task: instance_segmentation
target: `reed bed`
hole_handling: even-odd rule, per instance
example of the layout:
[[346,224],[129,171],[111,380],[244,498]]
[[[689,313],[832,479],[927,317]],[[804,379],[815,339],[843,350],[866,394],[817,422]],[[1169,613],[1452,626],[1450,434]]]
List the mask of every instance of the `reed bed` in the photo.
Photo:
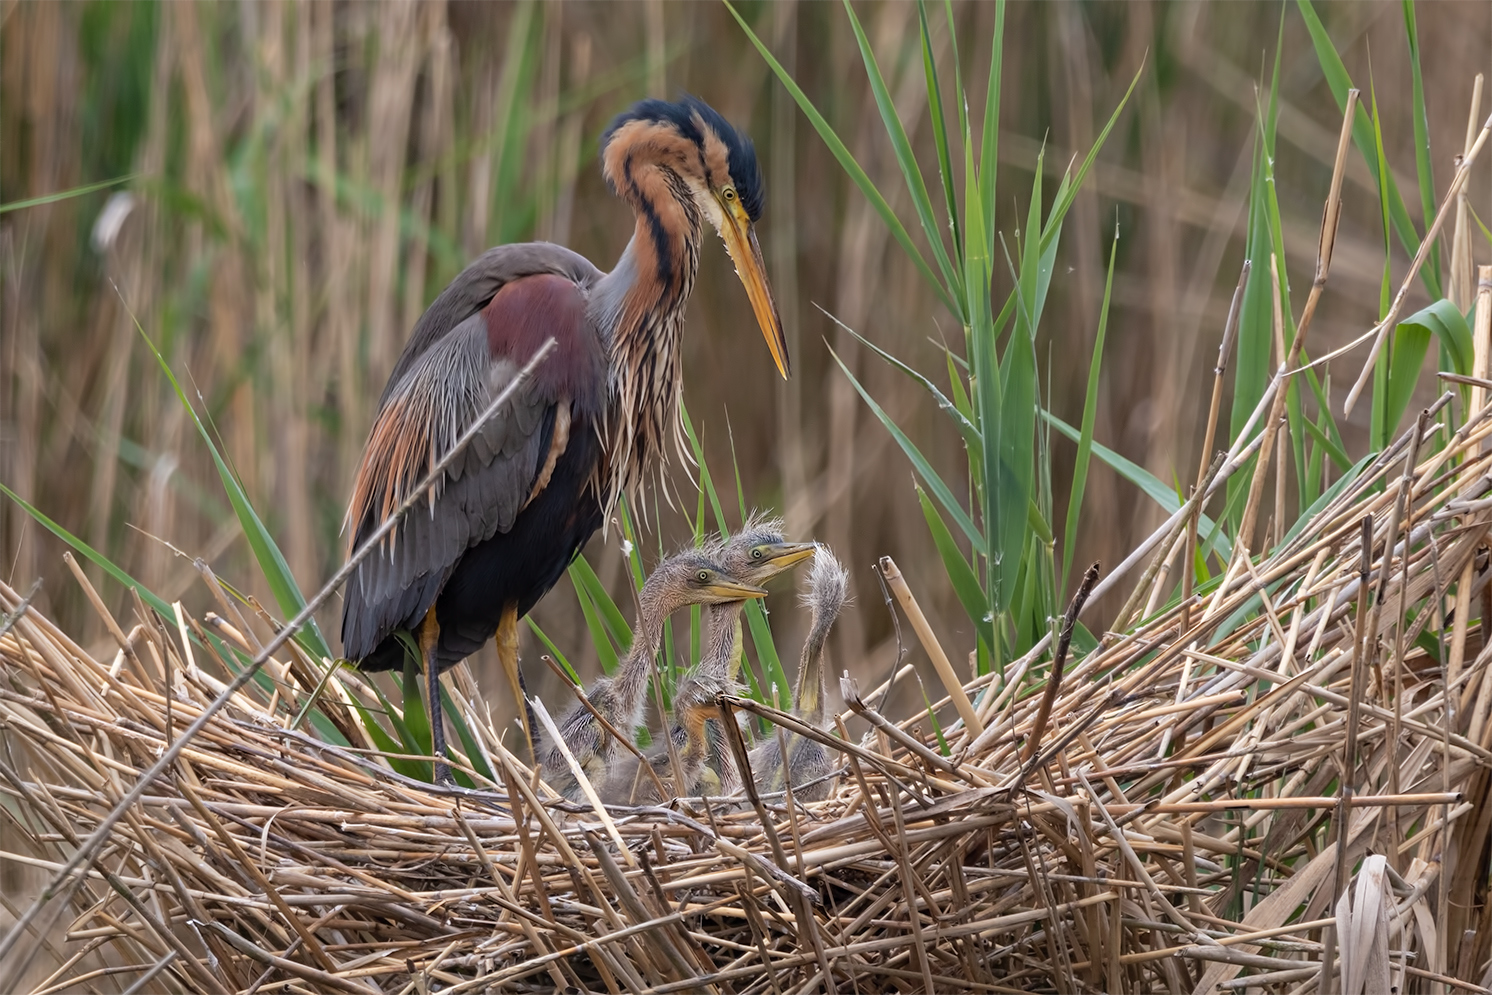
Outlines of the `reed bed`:
[[[291,727],[318,674],[294,644],[214,717],[117,825],[53,925],[22,950],[50,964],[26,973],[29,991],[104,990],[443,992],[532,991],[1377,991],[1487,991],[1492,932],[1486,893],[1492,735],[1487,540],[1492,531],[1492,422],[1478,381],[1471,416],[1453,433],[1433,416],[1455,399],[1452,392],[1273,547],[1251,557],[1240,543],[1223,578],[1075,655],[1062,632],[995,675],[948,687],[951,696],[908,718],[880,714],[881,689],[842,688],[848,706],[827,734],[752,700],[721,697],[722,712],[751,714],[844,748],[836,789],[822,802],[755,794],[606,810],[556,799],[463,694],[459,698],[497,782],[476,790],[434,787],[396,775],[371,749],[332,746]],[[113,617],[75,571],[118,645],[113,657],[94,656],[0,585],[5,858],[52,875],[232,676],[194,634],[208,630],[251,651],[254,637],[243,619],[160,617],[141,607],[133,626]],[[352,704],[372,701],[357,674],[335,674],[319,705],[353,744],[365,743]],[[1160,562],[1189,543],[1192,501],[1139,552]],[[1213,466],[1212,489],[1253,453],[1248,447]]]

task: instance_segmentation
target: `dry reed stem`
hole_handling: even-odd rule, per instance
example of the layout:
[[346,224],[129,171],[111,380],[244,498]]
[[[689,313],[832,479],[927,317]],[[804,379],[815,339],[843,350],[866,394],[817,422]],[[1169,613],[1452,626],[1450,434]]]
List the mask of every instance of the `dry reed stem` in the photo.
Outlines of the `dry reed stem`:
[[947,657],[899,569],[890,556],[882,556],[879,563],[881,575],[906,614],[918,638],[965,725],[977,736],[984,731],[984,726],[968,698]]

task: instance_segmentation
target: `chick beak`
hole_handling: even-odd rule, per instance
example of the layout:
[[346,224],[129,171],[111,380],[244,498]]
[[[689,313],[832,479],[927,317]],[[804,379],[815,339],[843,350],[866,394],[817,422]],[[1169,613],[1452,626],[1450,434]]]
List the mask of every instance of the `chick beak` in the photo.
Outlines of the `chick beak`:
[[721,580],[710,585],[706,589],[710,595],[719,598],[724,602],[765,598],[768,593],[765,589],[751,585],[730,581]]
[[767,561],[776,569],[783,570],[796,564],[813,555],[817,548],[817,543],[781,543],[773,546],[766,554]]

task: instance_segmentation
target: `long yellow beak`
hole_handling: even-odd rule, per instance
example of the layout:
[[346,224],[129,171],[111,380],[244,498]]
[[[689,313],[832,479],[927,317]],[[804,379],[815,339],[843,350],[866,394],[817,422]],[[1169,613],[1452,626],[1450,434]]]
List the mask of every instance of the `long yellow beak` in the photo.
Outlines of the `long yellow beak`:
[[726,206],[724,211],[726,222],[721,228],[720,234],[735,265],[737,274],[746,290],[755,315],[779,372],[785,380],[790,374],[790,362],[781,320],[766,275],[762,254],[752,224],[737,202]]
[[770,565],[774,574],[790,567],[813,555],[817,548],[817,543],[781,543],[768,546],[764,556],[764,565]]
[[719,581],[704,588],[705,592],[725,602],[740,600],[747,600],[765,598],[768,592],[764,589],[754,586],[726,581]]

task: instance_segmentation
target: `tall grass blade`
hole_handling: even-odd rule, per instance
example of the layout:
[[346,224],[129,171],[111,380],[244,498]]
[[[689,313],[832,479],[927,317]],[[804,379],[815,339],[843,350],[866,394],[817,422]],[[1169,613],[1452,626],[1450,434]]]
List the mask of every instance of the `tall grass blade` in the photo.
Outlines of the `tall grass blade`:
[[[699,475],[699,484],[703,495],[708,499],[710,508],[715,516],[720,535],[723,537],[729,534],[730,528],[710,472],[708,466],[702,441],[694,426],[687,407],[681,402],[681,420]],[[742,503],[744,516],[744,498],[738,491],[738,500]],[[737,485],[739,490],[739,469],[737,468]]]
[[1393,436],[1413,397],[1432,335],[1431,329],[1425,324],[1404,322],[1396,327],[1391,338],[1393,342],[1387,377],[1387,390],[1384,402],[1383,424],[1387,431],[1387,437]]
[[[1351,466],[1351,461],[1343,447],[1328,432],[1320,423],[1306,420],[1303,425],[1315,443],[1313,453],[1321,453],[1330,458],[1337,468],[1344,471]],[[1325,417],[1321,417],[1320,421],[1326,421]]]
[[46,205],[86,195],[127,183],[135,179],[137,174],[131,173],[111,179],[27,199],[0,204],[0,214]]
[[[1009,609],[1015,597],[1018,570],[1026,544],[1028,509],[1032,492],[1034,468],[1033,445],[1037,403],[1034,338],[1043,296],[1041,241],[1042,157],[1037,158],[1017,286],[1015,318],[1005,355],[999,361],[1000,405],[993,429],[988,421],[984,423],[987,501],[991,511],[986,527],[991,550],[991,593],[997,612]],[[993,431],[996,446],[987,444]]]
[[603,672],[607,674],[614,674],[619,667],[620,656],[606,625],[591,596],[586,582],[576,568],[576,564],[584,562],[583,556],[573,564],[568,572],[592,643],[596,649]]
[[[966,446],[976,448],[983,444],[980,430],[958,404],[951,400],[929,379],[919,372],[841,322],[832,315],[827,315],[837,324],[891,366],[903,373],[929,393],[940,410],[948,416],[963,437]],[[960,386],[956,374],[952,377],[955,385]],[[966,397],[963,403],[967,405]]]
[[615,603],[586,559],[579,556],[570,569],[571,576],[585,591],[595,607],[608,637],[619,649],[624,650],[631,644],[632,633],[623,613]]
[[[635,591],[640,591],[645,581],[646,573],[642,559],[642,548],[630,512],[630,504],[624,494],[618,499],[617,508],[621,522],[626,554]],[[610,613],[614,619],[622,616],[621,612],[608,595],[605,602],[611,606]],[[662,554],[660,537],[660,556]]]
[[[1169,514],[1178,510],[1183,502],[1179,500],[1175,488],[1169,486],[1145,469],[1097,441],[1092,441],[1092,453],[1126,480],[1138,487]],[[1043,409],[1041,416],[1054,428],[1075,442],[1081,441],[1081,432],[1050,412]],[[1225,559],[1231,558],[1231,545],[1225,535],[1218,540],[1219,553]],[[1211,531],[1214,526],[1213,520],[1204,514],[1199,517],[1199,531],[1205,533]]]
[[978,552],[985,553],[987,549],[985,539],[944,482],[918,448],[871,396],[838,355],[831,348],[829,352],[861,397],[891,434],[944,509],[954,520]]
[[938,510],[921,486],[917,486],[917,492],[924,516],[954,591],[974,626],[979,638],[985,643],[986,649],[994,644],[993,619],[989,616],[986,595],[973,568],[964,557]]
[[[1366,108],[1359,103],[1353,127],[1354,142],[1362,156],[1375,183],[1386,183],[1393,229],[1411,259],[1417,254],[1421,241],[1410,218],[1393,176],[1381,173],[1374,153],[1373,130]],[[1313,47],[1340,111],[1345,111],[1347,90],[1354,88],[1352,80],[1310,0],[1297,0],[1297,4],[1311,36]],[[1443,297],[1437,271],[1422,266],[1419,274],[1432,300]]]
[[577,672],[557,645],[533,619],[532,615],[528,615],[525,619],[531,631],[537,636],[547,649],[552,657],[574,684],[582,684]]
[[9,498],[33,519],[91,562],[97,565],[109,576],[123,586],[137,593],[156,612],[166,618],[171,618],[175,613],[171,605],[148,589],[87,543],[47,516],[4,484],[0,482],[0,492]]
[[[1268,108],[1256,106],[1255,145],[1251,165],[1246,256],[1251,266],[1240,309],[1236,349],[1230,436],[1235,438],[1242,432],[1265,391],[1273,369],[1271,357],[1275,350],[1273,320],[1273,270],[1280,268],[1278,275],[1283,288],[1285,255],[1276,251],[1277,203],[1272,204],[1273,190],[1272,162],[1279,76],[1282,56],[1277,43]],[[1228,506],[1238,509],[1230,524],[1236,530],[1239,526],[1244,504],[1235,498],[1249,488],[1249,473],[1238,473],[1227,482]],[[1272,257],[1278,266],[1270,266]]]
[[1450,370],[1464,376],[1472,376],[1474,359],[1472,330],[1466,318],[1450,299],[1441,299],[1402,320],[1399,327],[1410,325],[1422,325],[1435,335],[1449,362]]
[[534,199],[521,193],[522,171],[530,126],[535,63],[540,46],[535,42],[539,19],[535,15],[536,5],[530,0],[516,5],[508,30],[505,50],[497,93],[501,97],[492,120],[501,123],[501,134],[497,145],[491,202],[493,214],[489,228],[489,240],[498,243],[516,241],[532,228]]
[[945,247],[942,227],[935,219],[931,200],[915,156],[868,39],[849,0],[842,0],[859,48],[872,93],[912,201],[952,300],[959,307],[954,313],[960,321],[964,320],[962,304],[963,296],[960,275],[954,267]]
[[416,743],[403,719],[392,705],[376,682],[368,681],[367,685],[380,703],[383,715],[398,735],[397,740],[377,720],[374,713],[359,703],[355,696],[352,701],[365,729],[376,749],[387,755],[385,759],[396,772],[416,780],[429,780],[432,775],[428,764],[424,765],[423,773],[419,760],[405,759],[399,754],[419,754],[422,748]]
[[[1419,187],[1423,224],[1428,228],[1436,214],[1435,189],[1421,61],[1421,51],[1418,34],[1414,0],[1403,0],[1403,11],[1411,72],[1413,129],[1417,180]],[[1437,285],[1442,285],[1440,245],[1438,241],[1431,249],[1425,266],[1431,270]]]
[[1471,375],[1472,355],[1472,335],[1464,317],[1450,300],[1442,299],[1401,321],[1394,330],[1392,351],[1387,378],[1387,392],[1383,422],[1388,438],[1394,436],[1413,399],[1414,392],[1420,381],[1425,356],[1432,338],[1439,342],[1441,355],[1451,360],[1451,371],[1463,375]]
[[[1391,214],[1387,167],[1374,81],[1370,78],[1370,93],[1372,136],[1379,195],[1383,245],[1383,264],[1380,283],[1379,318],[1385,318],[1390,308],[1393,291],[1391,264]],[[1372,451],[1381,451],[1387,446],[1393,427],[1389,420],[1390,379],[1396,369],[1395,358],[1398,335],[1388,335],[1383,340],[1382,353],[1374,367],[1374,390],[1370,414],[1369,438]],[[1399,374],[1403,374],[1402,364],[1398,364]]]
[[1047,216],[1045,229],[1042,233],[1042,252],[1046,252],[1049,245],[1058,235],[1061,223],[1082,187],[1096,160],[1126,106],[1146,68],[1142,62],[1124,95],[1116,106],[1076,172],[1065,175],[1054,203]]
[[[1004,325],[1003,317],[998,324],[992,319],[990,305],[992,274],[991,235],[987,235],[991,216],[986,214],[974,161],[972,135],[965,134],[965,259],[969,322],[966,327],[966,351],[973,376],[970,389],[981,437],[978,461],[971,460],[971,471],[977,466],[980,475],[972,477],[974,499],[979,502],[985,531],[974,548],[985,555],[985,578],[986,612],[1003,627],[1002,576],[1003,550],[997,546],[1000,539],[1000,518],[996,495],[1000,454],[1002,387],[997,348],[998,329]],[[990,649],[999,668],[1004,657],[999,630]]]
[[[397,730],[404,739],[404,746],[408,754],[434,756],[430,722],[422,694],[422,681],[420,672],[413,658],[406,653],[402,675],[401,689],[403,706],[402,721],[393,722]],[[414,761],[419,773],[415,776],[426,782],[433,780],[432,764],[425,761]]]
[[961,314],[962,310],[928,264],[903,224],[848,148],[783,66],[774,57],[729,0],[724,0],[726,7],[783,85],[787,89],[841,166],[868,199],[887,227],[943,304],[955,315]]
[[[256,512],[236,477],[231,471],[195,409],[164,357],[136,319],[135,327],[157,361],[191,420],[207,446],[227,495],[257,563],[281,610],[287,617],[295,615],[305,604],[305,599],[280,549]],[[333,655],[313,618],[293,637],[316,659],[331,659]]]
[[[472,731],[456,701],[450,694],[442,695],[445,715],[468,761],[475,771],[490,782],[495,781],[494,773],[486,762],[484,753],[476,736]],[[476,786],[469,776],[460,770],[453,769],[453,775],[457,783],[469,787]]]
[[[919,33],[934,142],[937,153],[939,172],[945,200],[945,208],[951,232],[955,267],[963,266],[963,243],[952,167],[945,106],[933,51],[927,12],[927,0],[918,0]],[[961,106],[963,97],[955,53],[955,92]]]
[[[983,248],[986,257],[993,257],[995,231],[994,216],[996,200],[996,178],[998,163],[999,120],[1001,96],[1001,76],[1003,65],[1003,33],[1005,13],[1005,0],[996,0],[990,63],[985,106],[980,129],[979,183],[980,203],[984,209],[983,224],[984,231]],[[949,12],[950,32],[952,32],[951,6]],[[967,103],[966,99],[960,99],[961,107]]]
[[1099,319],[1088,376],[1082,420],[1064,528],[1062,563],[1059,587],[1065,593],[1073,559],[1092,450],[1098,403],[1098,392],[1107,328],[1119,234],[1116,224],[1111,250]]

